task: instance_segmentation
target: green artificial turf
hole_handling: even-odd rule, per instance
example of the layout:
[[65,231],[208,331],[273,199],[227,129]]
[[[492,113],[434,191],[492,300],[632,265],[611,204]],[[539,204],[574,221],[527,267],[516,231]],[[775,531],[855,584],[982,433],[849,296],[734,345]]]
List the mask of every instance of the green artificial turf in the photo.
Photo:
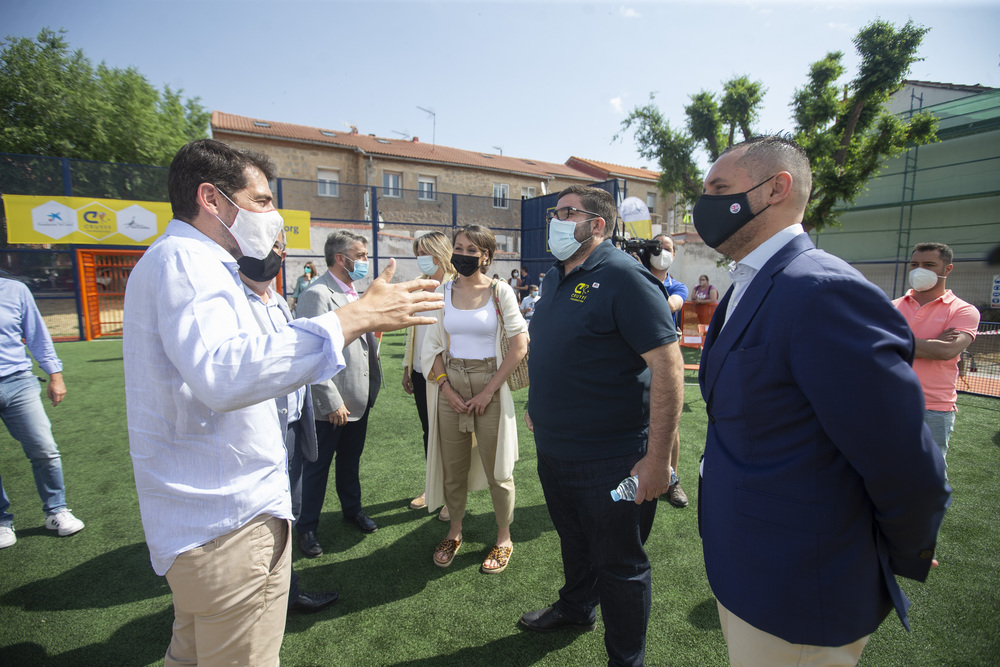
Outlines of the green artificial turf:
[[[408,502],[422,490],[425,465],[414,401],[401,388],[402,335],[386,335],[381,349],[386,383],[371,417],[361,472],[365,509],[381,528],[367,537],[342,522],[332,484],[319,529],[325,554],[308,560],[295,548],[294,560],[304,590],[339,590],[342,599],[325,613],[289,618],[281,656],[283,667],[314,665],[604,665],[603,624],[593,633],[534,634],[517,628],[520,614],[552,603],[562,582],[558,541],[547,513],[535,468],[535,451],[530,433],[520,424],[520,460],[515,469],[517,496],[513,534],[515,548],[508,571],[498,576],[481,575],[478,568],[496,534],[488,492],[471,494],[462,549],[449,569],[435,567],[430,554],[448,527],[426,512],[407,509]],[[69,392],[65,402],[49,412],[62,454],[69,506],[88,526],[78,535],[60,539],[45,529],[28,461],[4,429],[0,435],[0,469],[15,515],[18,544],[0,551],[0,665],[143,665],[160,663],[170,636],[172,609],[167,583],[152,572],[144,542],[128,451],[120,341],[58,344]],[[910,634],[891,616],[873,636],[860,664],[898,667],[999,664],[1000,570],[1000,483],[1000,401],[963,395],[949,459],[955,501],[945,520],[937,550],[943,563],[925,584],[902,580],[912,602]],[[647,549],[653,564],[653,604],[648,636],[648,665],[728,665],[713,598],[705,577],[696,525],[696,470],[706,431],[704,405],[696,385],[688,384],[685,394],[680,474],[692,505],[679,510],[661,501]],[[523,413],[527,390],[514,394],[518,414]],[[690,362],[698,351],[685,350]]]

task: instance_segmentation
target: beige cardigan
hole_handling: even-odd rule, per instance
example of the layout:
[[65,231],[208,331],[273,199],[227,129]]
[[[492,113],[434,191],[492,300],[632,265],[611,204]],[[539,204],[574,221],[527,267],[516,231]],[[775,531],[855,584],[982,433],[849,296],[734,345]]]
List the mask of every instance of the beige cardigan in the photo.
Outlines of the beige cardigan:
[[[433,380],[433,361],[436,356],[447,349],[448,339],[443,322],[444,310],[435,311],[436,323],[428,326],[422,349],[424,374],[427,379],[427,396],[429,427],[425,493],[428,512],[433,512],[444,504],[444,485],[437,417],[439,394],[437,385]],[[497,451],[494,470],[494,479],[501,481],[511,477],[514,465],[518,458],[517,424],[511,392],[505,381],[499,391],[501,414],[497,443]],[[513,289],[501,280],[497,286],[499,301],[508,338],[527,332],[528,326],[519,310]],[[488,481],[481,465],[474,464],[479,458],[476,441],[473,435],[473,449],[468,481],[468,491],[474,491],[488,488]],[[498,368],[502,362],[501,343],[501,327],[498,319],[495,341],[495,353]],[[435,292],[444,293],[445,285],[441,285]]]

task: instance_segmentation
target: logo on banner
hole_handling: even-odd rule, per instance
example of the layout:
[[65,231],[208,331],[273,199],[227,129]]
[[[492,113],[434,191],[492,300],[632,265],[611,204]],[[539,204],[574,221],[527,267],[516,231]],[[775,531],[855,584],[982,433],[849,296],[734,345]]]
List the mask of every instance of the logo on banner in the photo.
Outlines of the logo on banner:
[[32,228],[37,232],[53,239],[59,239],[74,231],[76,227],[75,210],[65,205],[54,201],[50,201],[31,210],[32,220]]
[[78,227],[80,232],[97,240],[101,240],[113,234],[117,231],[116,213],[109,208],[97,202],[94,202],[77,211]]
[[117,232],[137,242],[143,241],[157,234],[157,219],[155,214],[138,205],[132,205],[117,212]]

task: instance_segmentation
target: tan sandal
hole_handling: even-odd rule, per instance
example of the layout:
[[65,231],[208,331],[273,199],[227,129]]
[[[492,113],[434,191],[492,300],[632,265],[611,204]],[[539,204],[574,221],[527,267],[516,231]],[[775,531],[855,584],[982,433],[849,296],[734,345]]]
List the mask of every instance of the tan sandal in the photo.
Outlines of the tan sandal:
[[[508,547],[502,547],[498,545],[494,545],[481,566],[481,572],[485,574],[497,574],[503,572],[507,567],[512,551],[512,546]],[[485,563],[491,560],[498,562],[498,567],[494,568],[488,568]]]
[[424,492],[417,497],[412,500],[409,505],[410,509],[416,510],[423,509],[427,506]]
[[[443,539],[437,546],[432,557],[435,564],[440,567],[445,568],[450,566],[454,559],[461,545],[461,539]],[[447,561],[441,562],[436,556],[437,553],[445,553],[448,557]]]
[[444,522],[450,522],[450,514],[446,504],[444,505],[438,515],[438,519]]

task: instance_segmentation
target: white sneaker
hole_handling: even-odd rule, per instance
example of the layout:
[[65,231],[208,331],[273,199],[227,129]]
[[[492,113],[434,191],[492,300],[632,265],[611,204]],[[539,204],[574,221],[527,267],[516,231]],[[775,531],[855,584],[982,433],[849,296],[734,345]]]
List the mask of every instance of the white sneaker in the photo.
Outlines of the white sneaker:
[[67,536],[78,532],[84,528],[85,524],[74,516],[70,510],[65,508],[48,515],[45,522],[45,528],[52,530],[57,530],[59,536]]
[[0,548],[4,548],[12,546],[16,541],[16,536],[12,526],[0,525]]

